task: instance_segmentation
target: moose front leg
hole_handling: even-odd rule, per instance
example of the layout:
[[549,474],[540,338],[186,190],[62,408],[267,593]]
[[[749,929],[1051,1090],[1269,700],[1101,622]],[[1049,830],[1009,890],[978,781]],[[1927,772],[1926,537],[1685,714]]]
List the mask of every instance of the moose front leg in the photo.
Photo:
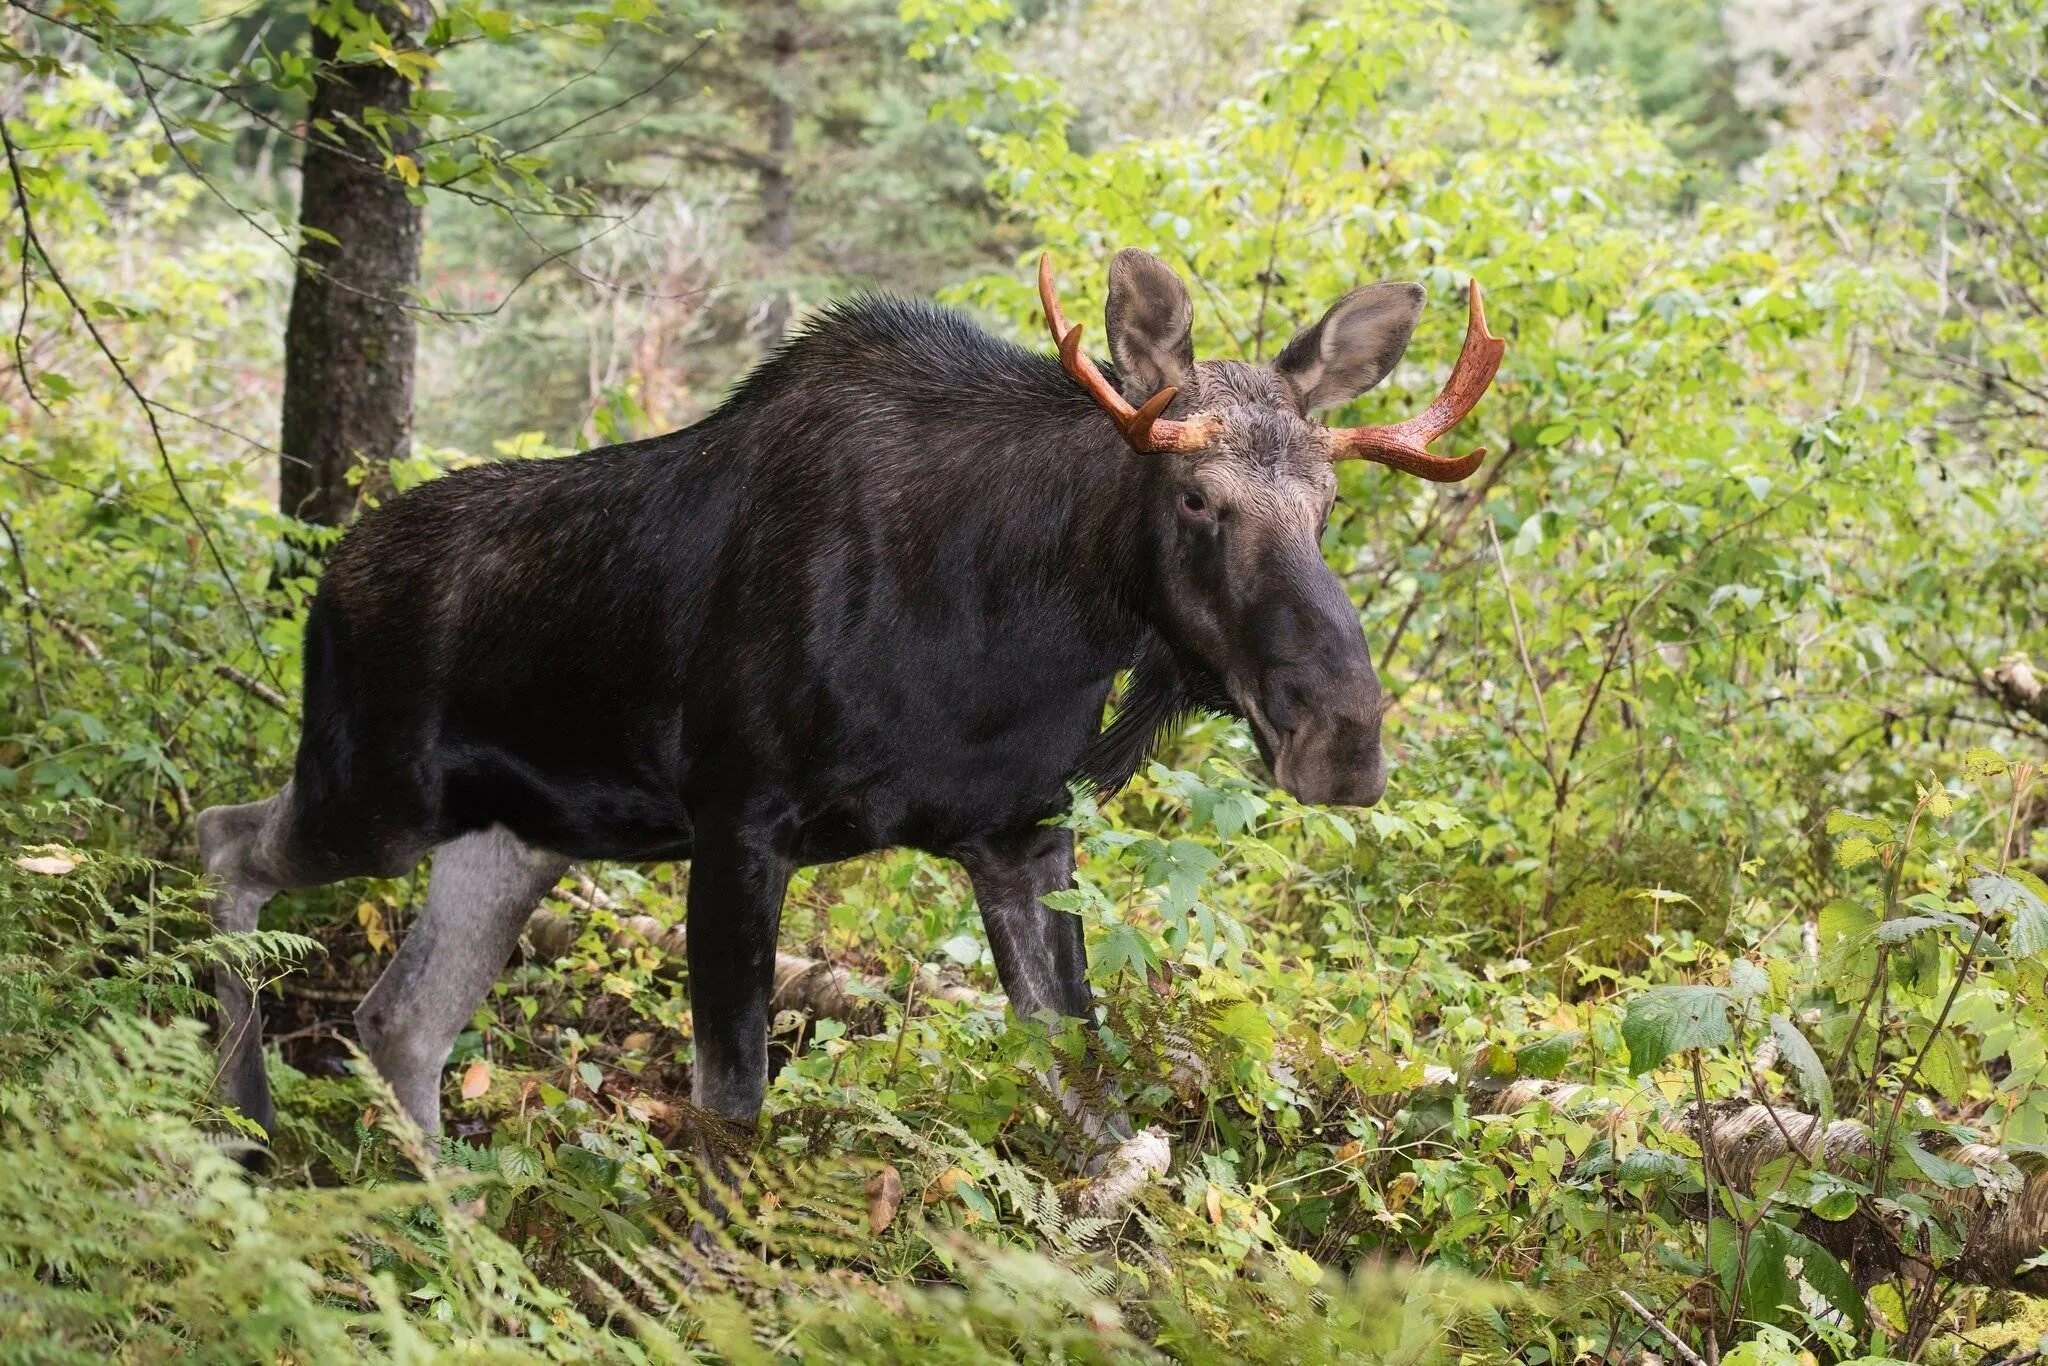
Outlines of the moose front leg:
[[[1073,834],[1064,828],[1034,825],[1015,832],[983,839],[962,855],[979,903],[999,976],[1013,1010],[1020,1018],[1035,1018],[1046,1011],[1093,1023],[1093,1001],[1087,980],[1083,924],[1077,915],[1045,906],[1043,896],[1072,886],[1074,869]],[[1085,1092],[1102,1088],[1077,1088],[1057,1064],[1044,1079],[1061,1108],[1093,1143],[1106,1143],[1130,1137],[1130,1125],[1118,1106],[1105,1099],[1093,1103]]]
[[1074,867],[1073,835],[1064,828],[1033,825],[1018,832],[986,838],[963,855],[988,934],[999,977],[1015,1013],[1027,1019],[1047,1010],[1084,1019],[1092,1018],[1092,998],[1086,978],[1086,962],[1081,923],[1077,916],[1045,906],[1040,897],[1072,886]]
[[704,1194],[708,1206],[721,1207],[722,1195],[715,1187],[737,1188],[736,1148],[752,1140],[766,1093],[769,1013],[780,914],[792,864],[765,839],[700,829],[692,861],[687,906],[687,957],[694,1041],[693,1098],[695,1105],[721,1123],[727,1132],[700,1137],[698,1155],[707,1175]]

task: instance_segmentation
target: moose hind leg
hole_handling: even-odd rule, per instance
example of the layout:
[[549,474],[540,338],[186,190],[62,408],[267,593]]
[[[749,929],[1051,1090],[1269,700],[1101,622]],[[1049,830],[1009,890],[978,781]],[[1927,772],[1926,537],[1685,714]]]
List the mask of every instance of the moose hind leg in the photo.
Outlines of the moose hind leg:
[[[218,884],[209,906],[216,931],[231,934],[254,932],[266,902],[292,882],[284,855],[284,832],[291,805],[290,786],[270,799],[250,804],[207,808],[198,815],[197,828],[202,870]],[[275,1117],[263,1060],[260,1013],[256,1006],[253,983],[225,963],[216,969],[216,995],[220,1007],[219,1038],[221,1088],[225,1099],[269,1133],[274,1131]]]
[[447,842],[435,851],[425,910],[354,1016],[363,1047],[409,1117],[430,1135],[440,1130],[440,1075],[454,1042],[504,967],[534,906],[568,868],[568,859],[526,845],[500,826]]

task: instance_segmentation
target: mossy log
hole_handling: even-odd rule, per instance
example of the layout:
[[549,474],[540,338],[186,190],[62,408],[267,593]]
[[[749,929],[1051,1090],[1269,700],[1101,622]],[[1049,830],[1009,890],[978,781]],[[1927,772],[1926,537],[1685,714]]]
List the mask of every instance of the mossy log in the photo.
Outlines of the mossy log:
[[[1978,1184],[1953,1190],[1913,1177],[1890,1179],[1891,1192],[1916,1192],[1962,1213],[1962,1252],[1938,1269],[1955,1281],[2048,1296],[2048,1267],[2025,1267],[2048,1250],[2048,1157],[1948,1139],[1933,1150],[1978,1174]],[[1713,1179],[1748,1194],[1775,1163],[1797,1149],[1804,1160],[1850,1178],[1866,1167],[1876,1145],[1868,1126],[1850,1119],[1829,1123],[1797,1109],[1742,1100],[1662,1109],[1661,1127],[1710,1153]],[[1580,1117],[1613,1111],[1618,1103],[1582,1083],[1524,1078],[1464,1077],[1451,1069],[1430,1063],[1417,1087],[1365,1102],[1381,1114],[1437,1094],[1462,1093],[1476,1115],[1509,1115],[1541,1104]],[[789,953],[777,953],[772,1007],[845,1022],[857,1029],[881,1027],[887,988],[842,966]],[[1798,1230],[1842,1259],[1862,1285],[1896,1274],[1924,1275],[1929,1263],[1904,1245],[1894,1220],[1867,1201],[1846,1219],[1832,1221],[1806,1215]],[[1107,1213],[1129,1203],[1146,1181],[1166,1171],[1168,1147],[1164,1133],[1150,1129],[1107,1153],[1081,1200],[1090,1213]],[[681,963],[685,931],[647,916],[624,916],[605,937],[615,948],[644,944]],[[541,956],[560,957],[585,928],[581,919],[543,908],[528,922],[527,938]],[[994,1007],[1002,998],[945,980],[929,966],[918,968],[916,997]],[[1694,1218],[1706,1213],[1704,1200],[1684,1205]]]

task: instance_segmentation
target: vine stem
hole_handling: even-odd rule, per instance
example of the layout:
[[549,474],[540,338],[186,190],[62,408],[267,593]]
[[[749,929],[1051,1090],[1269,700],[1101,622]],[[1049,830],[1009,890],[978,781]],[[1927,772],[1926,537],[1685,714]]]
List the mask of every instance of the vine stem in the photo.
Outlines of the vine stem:
[[22,217],[24,243],[32,247],[51,279],[121,384],[137,403],[147,423],[157,455],[176,499],[198,533],[248,631],[259,664],[273,686],[282,693],[283,687],[264,644],[262,632],[220,549],[209,525],[195,507],[168,451],[153,402],[144,394],[57,266],[35,226],[27,187],[21,170],[16,143],[0,119],[0,150],[4,150],[16,202]]
[[[1688,1051],[1695,1092],[1695,1100],[1701,1120],[1699,1127],[1703,1183],[1707,1208],[1704,1233],[1704,1250],[1708,1277],[1713,1277],[1713,1228],[1717,1206],[1714,1179],[1715,1155],[1715,1126],[1708,1108],[1701,1052],[1697,1047]],[[1707,1330],[1707,1366],[1720,1366],[1715,1323],[1719,1312],[1710,1309]],[[1731,1321],[1739,1320],[1741,1286],[1739,1280],[1731,1289]]]
[[[1896,1091],[1877,1151],[1878,1161],[1874,1176],[1874,1197],[1883,1197],[1891,1143],[1909,1090],[1919,1075],[1926,1059],[1943,1030],[1963,987],[1971,975],[1987,929],[1988,918],[1980,912],[1975,931],[1958,964],[1955,978],[1921,1047]],[[1999,857],[1994,871],[2001,875],[2005,872],[2021,805],[2033,777],[2031,764],[2017,765],[2006,827],[2000,841]]]

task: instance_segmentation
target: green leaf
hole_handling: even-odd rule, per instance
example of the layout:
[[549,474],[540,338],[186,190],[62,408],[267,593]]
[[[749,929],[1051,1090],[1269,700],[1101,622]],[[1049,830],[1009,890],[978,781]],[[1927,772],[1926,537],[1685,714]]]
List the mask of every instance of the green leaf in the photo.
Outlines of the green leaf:
[[1893,828],[1888,821],[1838,808],[1830,812],[1826,822],[1826,831],[1830,836],[1859,835],[1874,842],[1890,841],[1894,836]]
[[1692,1168],[1684,1159],[1675,1154],[1656,1149],[1636,1148],[1622,1159],[1616,1169],[1617,1180],[1629,1184],[1671,1180],[1681,1180],[1690,1175]]
[[1946,1189],[1964,1189],[1977,1185],[1978,1177],[1975,1169],[1929,1151],[1918,1143],[1917,1138],[1909,1139],[1902,1145],[1902,1153],[1925,1178]]
[[2014,868],[2002,873],[1984,874],[1970,879],[1967,885],[1970,895],[1985,916],[2004,914],[2010,917],[2006,932],[2006,948],[2015,958],[2031,958],[2048,953],[2048,886],[2028,870]]
[[1254,1001],[1239,1001],[1213,1018],[1212,1026],[1218,1034],[1241,1041],[1256,1056],[1264,1057],[1270,1054],[1276,1037],[1274,1029],[1263,1008]]
[[1867,1331],[1867,1312],[1863,1297],[1852,1276],[1835,1255],[1797,1231],[1786,1228],[1783,1235],[1785,1250],[1799,1261],[1801,1278],[1834,1309],[1855,1325],[1859,1335]]
[[1628,1049],[1630,1072],[1637,1074],[1650,1070],[1671,1054],[1693,1048],[1711,1048],[1727,1043],[1733,1036],[1728,1017],[1729,993],[1724,989],[1705,986],[1668,986],[1651,988],[1631,1000],[1621,1030]]
[[1767,1323],[1774,1321],[1782,1308],[1796,1303],[1796,1286],[1786,1264],[1791,1247],[1787,1228],[1768,1219],[1759,1224],[1747,1240],[1747,1259],[1744,1263],[1744,1242],[1734,1223],[1717,1217],[1711,1225],[1712,1262],[1724,1292],[1732,1298],[1736,1295],[1738,1269],[1743,1273],[1740,1289],[1740,1313],[1746,1318]]
[[1770,977],[1765,970],[1747,958],[1735,958],[1730,965],[1730,988],[1733,1001],[1744,1002],[1767,996],[1771,987]]
[[1562,1073],[1582,1035],[1580,1031],[1568,1031],[1544,1038],[1522,1046],[1516,1050],[1513,1056],[1515,1076],[1549,1080],[1554,1079]]
[[1832,1118],[1832,1089],[1821,1059],[1812,1045],[1789,1016],[1780,1013],[1771,1015],[1769,1022],[1770,1032],[1778,1047],[1781,1060],[1789,1067],[1804,1098],[1819,1111],[1823,1119]]
[[1953,1102],[1961,1101],[1967,1094],[1967,1065],[1961,1047],[1953,1035],[1945,1031],[1936,1035],[1929,1041],[1920,1065],[1920,1075],[1943,1099]]
[[1837,1186],[1814,1198],[1809,1207],[1816,1216],[1829,1222],[1839,1222],[1854,1213],[1860,1201],[1858,1193],[1852,1189],[1842,1186]]
[[1132,926],[1120,923],[1112,925],[1091,951],[1091,957],[1098,971],[1106,976],[1125,971],[1141,976],[1158,962],[1157,954],[1150,940]]
[[2009,764],[2007,759],[1996,751],[1980,747],[1969,750],[1964,757],[1964,772],[1971,780],[1982,781],[2002,776],[2008,771]]
[[1916,915],[1896,917],[1873,926],[1870,932],[1872,940],[1884,943],[1898,943],[1929,930],[1947,927],[1974,929],[1974,925],[1961,917],[1945,912],[1930,912]]

